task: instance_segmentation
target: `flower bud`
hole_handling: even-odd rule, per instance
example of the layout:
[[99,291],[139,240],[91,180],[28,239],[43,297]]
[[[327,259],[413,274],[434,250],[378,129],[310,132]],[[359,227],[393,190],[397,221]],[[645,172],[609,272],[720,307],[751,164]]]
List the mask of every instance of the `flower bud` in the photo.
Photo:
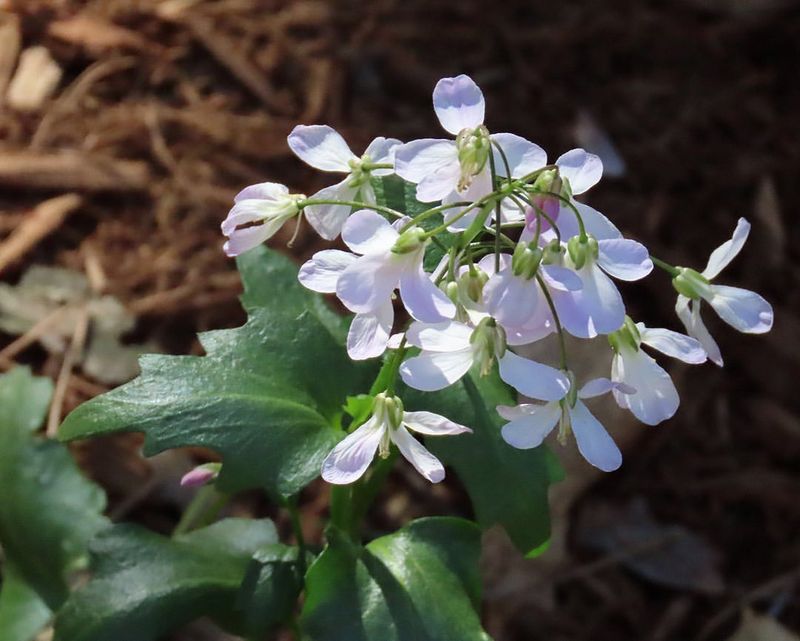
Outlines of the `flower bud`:
[[470,337],[470,342],[472,347],[474,360],[479,366],[481,376],[485,376],[490,373],[494,359],[502,357],[505,352],[506,346],[506,338],[504,330],[496,324],[495,320],[491,318],[485,318],[479,324]]
[[426,235],[425,230],[420,227],[414,227],[402,233],[397,240],[391,250],[395,254],[406,254],[414,252],[422,248],[426,243]]
[[388,396],[384,391],[375,396],[372,414],[379,423],[387,426],[379,445],[379,456],[384,459],[389,456],[391,440],[390,433],[401,426],[404,414],[404,409],[403,404],[400,398],[394,395]]
[[180,485],[184,487],[200,487],[216,480],[221,470],[222,464],[213,462],[200,465],[190,471],[183,476],[180,481]]
[[347,183],[349,187],[358,188],[368,182],[370,177],[370,171],[367,166],[371,159],[365,154],[359,159],[351,159],[348,163],[350,170],[350,175]]
[[674,277],[672,281],[672,285],[677,292],[691,299],[699,299],[710,295],[711,293],[709,280],[695,270],[688,268],[678,268],[679,274]]
[[596,259],[599,251],[597,240],[590,236],[583,238],[579,236],[575,236],[568,241],[567,246],[567,251],[576,269],[581,269],[587,262]]
[[487,274],[482,270],[471,266],[470,269],[460,276],[458,283],[458,287],[459,295],[464,297],[476,303],[481,300],[483,288],[489,278]]
[[454,304],[458,304],[459,294],[459,284],[453,281],[450,281],[440,286],[440,290],[441,288],[447,296]]
[[554,237],[546,246],[543,251],[542,264],[552,264],[561,265],[564,253],[564,249],[558,239]]
[[469,187],[474,176],[483,170],[488,160],[491,149],[491,141],[488,130],[485,126],[481,125],[475,129],[465,128],[459,133],[456,139],[456,144],[461,172],[458,184],[458,191],[462,192]]
[[514,274],[528,280],[534,276],[543,258],[543,253],[541,249],[532,244],[519,243],[514,252],[512,259],[512,270]]

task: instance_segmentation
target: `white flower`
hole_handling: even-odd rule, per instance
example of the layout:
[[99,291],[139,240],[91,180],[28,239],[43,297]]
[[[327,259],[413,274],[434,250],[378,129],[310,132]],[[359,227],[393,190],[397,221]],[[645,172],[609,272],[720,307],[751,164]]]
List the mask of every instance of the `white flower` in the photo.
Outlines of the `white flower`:
[[528,449],[538,447],[549,433],[560,423],[559,439],[563,445],[570,430],[574,433],[579,451],[588,462],[603,471],[609,472],[618,469],[622,461],[621,452],[602,424],[591,414],[582,400],[602,395],[612,390],[616,393],[629,394],[634,392],[627,385],[615,383],[603,377],[587,382],[572,399],[565,399],[544,404],[522,404],[515,407],[505,406],[497,406],[497,412],[509,422],[502,429],[502,437],[509,444],[518,449]]
[[567,183],[570,195],[578,195],[587,191],[601,180],[603,171],[603,164],[599,157],[580,148],[575,148],[561,155],[555,163],[559,170],[559,176]]
[[[372,312],[356,314],[350,325],[347,338],[347,352],[352,360],[362,360],[377,357],[383,354],[386,349],[394,321],[394,311],[391,299],[388,299]],[[301,266],[298,276],[299,282],[309,289],[321,293],[335,293],[338,280],[341,273],[359,258],[355,254],[339,250],[323,250],[315,254]]]
[[[356,313],[374,313],[391,299],[394,290],[398,285],[403,304],[413,318],[427,322],[438,322],[455,316],[456,308],[443,292],[436,287],[422,267],[425,249],[427,242],[421,229],[413,228],[402,234],[379,214],[364,209],[352,214],[342,229],[342,239],[352,251],[362,255],[344,270],[338,279],[336,287],[337,296],[347,308]],[[395,226],[403,225],[405,221],[396,221]]]
[[[375,204],[375,195],[370,180],[371,175],[379,176],[391,174],[393,170],[388,168],[372,168],[378,164],[393,164],[395,147],[401,144],[399,140],[380,137],[373,140],[360,158],[353,153],[341,135],[329,126],[321,125],[297,125],[288,137],[288,145],[298,157],[312,167],[324,171],[348,174],[343,181],[325,188],[313,195],[311,199],[350,201],[356,200],[369,204]],[[307,220],[324,239],[333,240],[341,233],[342,226],[353,208],[349,205],[324,204],[307,206],[305,212]]]
[[381,393],[375,397],[372,415],[368,421],[346,437],[333,450],[322,464],[322,477],[331,484],[350,484],[365,474],[377,451],[382,458],[389,456],[390,444],[394,443],[402,454],[422,476],[434,483],[440,482],[445,477],[445,470],[440,461],[434,456],[409,433],[409,429],[428,436],[454,435],[473,431],[467,427],[453,422],[442,416],[427,411],[405,412],[399,398]]
[[772,307],[764,298],[754,292],[739,288],[712,284],[713,280],[740,252],[749,234],[751,224],[745,219],[740,217],[732,237],[712,252],[706,268],[700,273],[684,268],[679,268],[681,273],[672,281],[679,293],[676,305],[676,312],[686,328],[689,335],[694,337],[701,342],[710,359],[720,367],[724,364],[718,345],[708,331],[700,315],[701,301],[704,300],[711,305],[721,319],[742,333],[760,334],[768,332],[772,327],[774,315]]
[[634,324],[627,318],[623,329],[609,337],[615,352],[612,362],[611,378],[614,382],[624,384],[636,389],[636,394],[626,395],[614,389],[614,396],[619,406],[632,412],[637,419],[648,425],[655,425],[672,417],[679,407],[679,396],[671,377],[657,362],[640,348],[645,345],[689,364],[705,363],[706,353],[700,343],[693,338],[670,330],[658,328],[648,328],[642,323]]
[[298,203],[307,198],[301,194],[290,194],[288,188],[280,184],[267,182],[248,186],[237,194],[234,200],[234,205],[221,225],[222,232],[228,238],[223,247],[226,254],[232,257],[237,256],[257,246],[272,237],[283,225],[288,220],[298,215],[300,211]]
[[[647,248],[635,241],[623,238],[621,233],[605,216],[588,206],[575,202],[588,235],[587,243],[581,243],[577,216],[569,209],[562,209],[557,222],[562,237],[562,245],[569,248],[564,257],[564,265],[576,271],[583,285],[580,290],[570,290],[563,288],[552,288],[551,293],[564,329],[578,338],[593,338],[599,334],[608,334],[620,328],[624,320],[625,310],[621,295],[608,275],[624,281],[634,281],[645,277],[654,269]],[[543,241],[556,237],[552,229],[543,235]]]
[[549,366],[520,357],[507,349],[504,332],[487,319],[475,328],[455,321],[436,324],[412,323],[405,335],[408,343],[423,349],[420,354],[405,361],[400,368],[400,374],[404,382],[411,387],[424,391],[434,391],[442,389],[461,379],[475,363],[484,374],[488,372],[494,360],[498,361],[500,378],[526,396],[543,400],[558,400],[567,394],[570,382],[563,373]]

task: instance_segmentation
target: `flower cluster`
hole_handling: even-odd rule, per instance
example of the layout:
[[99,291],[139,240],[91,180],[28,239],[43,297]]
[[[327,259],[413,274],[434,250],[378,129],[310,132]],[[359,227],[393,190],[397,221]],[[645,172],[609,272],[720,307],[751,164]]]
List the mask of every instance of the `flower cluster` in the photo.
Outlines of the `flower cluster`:
[[[645,245],[625,237],[604,214],[575,199],[602,179],[602,160],[580,148],[569,151],[550,164],[542,147],[512,133],[491,133],[484,122],[485,104],[481,89],[466,75],[440,80],[433,91],[433,107],[443,129],[453,137],[410,141],[376,138],[359,158],[333,128],[320,125],[295,127],[287,141],[297,157],[319,170],[344,174],[344,179],[308,198],[271,182],[243,189],[222,226],[228,255],[237,255],[269,239],[287,220],[303,216],[325,240],[340,238],[348,250],[330,249],[318,252],[300,268],[299,281],[313,291],[334,294],[353,315],[346,346],[352,360],[376,358],[390,352],[385,361],[391,383],[374,397],[371,413],[327,456],[322,476],[331,483],[352,483],[364,474],[376,454],[386,458],[392,445],[426,478],[434,483],[445,477],[442,465],[408,430],[429,436],[462,434],[471,430],[430,412],[406,412],[394,389],[397,376],[410,388],[431,392],[455,384],[471,370],[482,376],[495,372],[520,394],[537,402],[496,408],[506,421],[501,436],[513,448],[535,448],[558,425],[558,440],[564,444],[572,433],[585,460],[606,472],[620,467],[622,457],[612,438],[583,401],[610,393],[617,404],[647,425],[656,425],[676,413],[680,397],[669,375],[644,348],[696,365],[709,359],[722,366],[720,350],[700,318],[704,301],[727,323],[745,334],[769,332],[773,317],[771,306],[757,293],[713,283],[723,268],[740,252],[749,232],[749,223],[741,218],[731,239],[713,252],[704,271],[674,266],[651,256]],[[614,280],[637,281],[649,275],[655,265],[667,272],[678,295],[676,310],[687,334],[632,321]],[[586,381],[569,365],[565,333],[581,339],[602,338],[609,346],[610,376]],[[385,180],[410,182],[416,198],[414,213],[392,209],[376,195],[376,186]],[[520,356],[513,349],[550,337],[559,342],[561,358],[555,367]],[[438,267],[426,270],[427,258],[439,256]]]

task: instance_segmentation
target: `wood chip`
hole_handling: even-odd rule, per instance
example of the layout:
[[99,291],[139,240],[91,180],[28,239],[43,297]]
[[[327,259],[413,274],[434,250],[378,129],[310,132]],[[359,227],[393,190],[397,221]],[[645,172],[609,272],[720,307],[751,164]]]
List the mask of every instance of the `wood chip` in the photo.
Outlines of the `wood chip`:
[[14,15],[9,14],[2,17],[0,24],[0,100],[4,97],[18,59],[21,46],[21,37],[19,19]]
[[19,64],[7,91],[6,102],[11,108],[21,111],[37,111],[52,96],[62,77],[62,70],[52,56],[47,48],[43,46],[34,46],[23,51],[19,59]]
[[84,14],[80,14],[63,20],[57,20],[48,24],[48,34],[60,40],[83,47],[86,51],[94,55],[99,55],[108,50],[123,48],[138,50],[155,49],[154,53],[158,53],[157,47],[135,32],[111,23],[99,17]]
[[43,202],[33,210],[0,246],[0,273],[23,256],[42,239],[60,227],[65,218],[82,204],[82,199],[77,194],[66,194]]
[[105,157],[95,153],[89,154],[75,151],[56,153],[40,153],[24,151],[5,151],[0,156],[0,185],[21,189],[38,188],[83,191],[142,191],[147,189],[150,182],[150,174],[146,163]]

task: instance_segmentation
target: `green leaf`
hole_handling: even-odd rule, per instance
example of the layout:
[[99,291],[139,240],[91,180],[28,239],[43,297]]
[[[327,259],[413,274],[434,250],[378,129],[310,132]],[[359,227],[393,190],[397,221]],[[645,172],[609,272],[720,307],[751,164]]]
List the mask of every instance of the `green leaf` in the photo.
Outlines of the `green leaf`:
[[460,519],[438,517],[415,521],[393,534],[374,540],[365,547],[358,546],[335,530],[330,532],[328,545],[312,566],[306,577],[306,598],[300,623],[303,641],[439,641],[454,639],[461,641],[489,641],[488,635],[482,630],[476,609],[480,600],[480,578],[478,568],[480,549],[480,532],[474,524]]
[[337,335],[343,327],[338,317],[325,307],[321,298],[306,291],[296,280],[297,269],[283,256],[261,248],[240,262],[246,290],[243,301],[250,317],[242,328],[204,333],[200,338],[207,353],[206,357],[149,355],[140,359],[142,374],[134,381],[81,405],[69,415],[60,429],[60,437],[67,440],[124,431],[144,431],[146,456],[178,446],[204,446],[217,451],[224,458],[218,486],[226,492],[260,486],[273,493],[287,496],[297,492],[319,475],[321,462],[344,433],[332,427],[339,424],[344,399],[367,388],[374,364],[356,365],[348,357]]
[[438,392],[422,394],[408,389],[401,394],[408,409],[423,409],[438,413],[473,429],[473,433],[455,438],[431,438],[426,440],[426,446],[457,473],[470,496],[477,520],[484,529],[499,524],[503,526],[518,549],[525,554],[533,553],[549,539],[550,529],[547,495],[549,484],[562,479],[557,459],[544,446],[530,450],[518,450],[505,443],[499,430],[503,422],[495,410],[496,405],[515,405],[515,395],[499,378],[496,371],[485,377],[476,376],[474,370],[460,383]]
[[249,638],[263,638],[267,632],[278,624],[289,619],[293,613],[297,598],[303,586],[303,578],[301,568],[306,566],[300,563],[300,549],[280,544],[275,544],[262,549],[255,554],[248,567],[239,595],[237,605],[243,614],[243,632]]
[[[173,540],[133,525],[118,525],[101,533],[91,544],[94,575],[90,582],[71,596],[57,615],[55,641],[153,641],[168,632],[201,616],[209,616],[226,627],[237,631],[242,625],[243,613],[238,610],[241,585],[253,557],[260,550],[276,544],[277,538],[274,525],[268,520],[228,519]],[[297,598],[296,586],[286,584],[278,595],[282,599]]]
[[28,369],[20,368],[0,377],[0,543],[7,559],[26,583],[35,590],[51,609],[56,609],[67,596],[70,574],[86,565],[87,559],[86,544],[95,532],[108,525],[102,514],[105,504],[105,495],[101,489],[83,477],[67,449],[60,443],[39,438],[33,433],[44,419],[52,391],[50,379],[32,377]]
[[52,615],[51,611],[38,595],[24,580],[12,565],[6,561],[3,567],[2,591],[0,591],[0,638],[4,641],[32,641],[48,622]]

